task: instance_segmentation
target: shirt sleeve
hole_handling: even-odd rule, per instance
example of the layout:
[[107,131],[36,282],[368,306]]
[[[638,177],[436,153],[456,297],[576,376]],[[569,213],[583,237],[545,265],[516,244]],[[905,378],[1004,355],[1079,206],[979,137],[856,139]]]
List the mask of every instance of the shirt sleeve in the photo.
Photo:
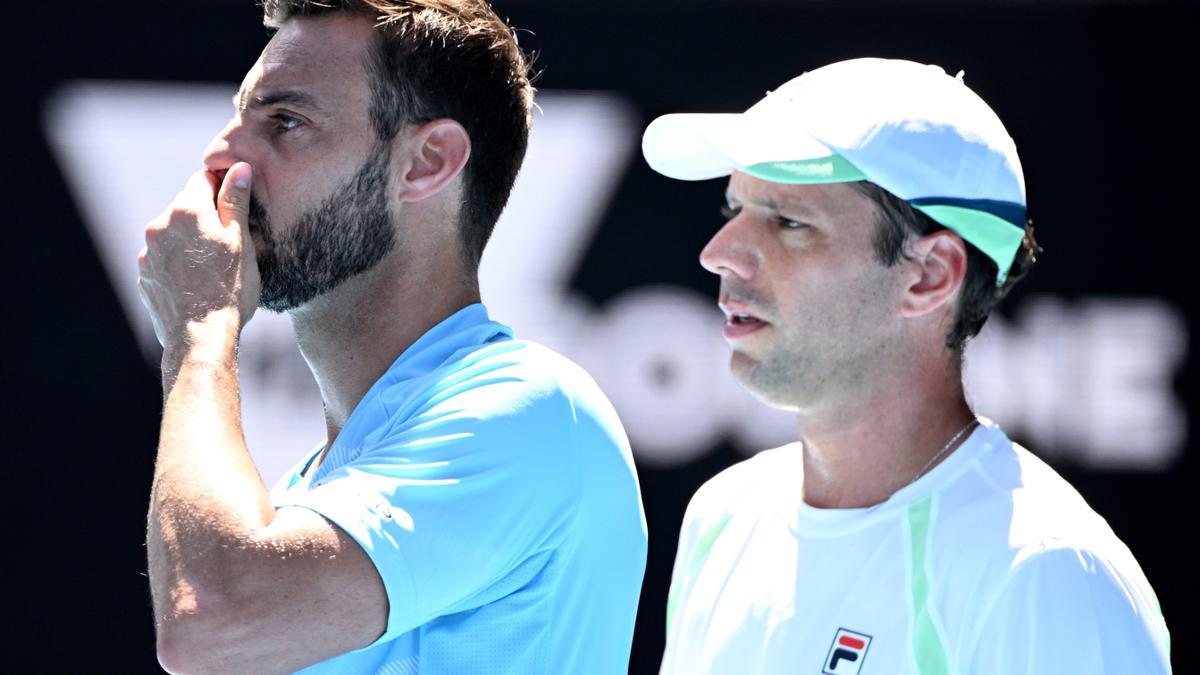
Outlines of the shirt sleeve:
[[673,631],[678,607],[687,578],[687,562],[692,554],[697,526],[696,519],[692,514],[691,504],[689,504],[681,527],[669,590],[666,618],[666,631],[668,639]]
[[666,615],[666,629],[664,650],[660,666],[660,675],[667,675],[676,672],[678,656],[679,630],[677,625],[680,617],[678,611],[686,583],[686,562],[691,553],[694,527],[686,517],[681,531],[669,588]]
[[493,377],[481,382],[459,383],[451,392],[440,392],[418,410],[307,491],[299,491],[278,506],[300,506],[316,511],[352,536],[370,557],[383,581],[390,602],[387,630],[374,644],[389,640],[438,616],[464,611],[488,603],[530,580],[563,542],[575,516],[580,488],[574,442],[574,409],[563,391],[514,377]]
[[1017,565],[990,609],[986,610],[975,648],[964,671],[981,675],[1047,675],[1065,673],[1088,673],[1092,675],[1142,674],[1151,675],[1171,672],[1169,661],[1169,636],[1152,591],[1140,573],[1126,576],[1114,563],[1088,551],[1068,548],[1041,551]]
[[688,672],[691,667],[688,663],[695,645],[689,643],[690,635],[684,620],[688,598],[697,576],[717,538],[730,520],[730,514],[718,509],[716,513],[708,505],[708,493],[714,480],[699,489],[688,505],[681,528],[668,596],[666,623],[666,642],[660,668],[660,675]]

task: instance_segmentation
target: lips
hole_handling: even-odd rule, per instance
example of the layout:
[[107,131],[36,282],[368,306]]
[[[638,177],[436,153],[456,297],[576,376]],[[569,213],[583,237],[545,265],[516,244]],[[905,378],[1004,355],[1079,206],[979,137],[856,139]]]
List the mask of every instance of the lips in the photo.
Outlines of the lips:
[[739,339],[750,335],[768,327],[770,323],[752,311],[750,307],[744,303],[728,298],[718,303],[726,318],[723,333],[727,340]]

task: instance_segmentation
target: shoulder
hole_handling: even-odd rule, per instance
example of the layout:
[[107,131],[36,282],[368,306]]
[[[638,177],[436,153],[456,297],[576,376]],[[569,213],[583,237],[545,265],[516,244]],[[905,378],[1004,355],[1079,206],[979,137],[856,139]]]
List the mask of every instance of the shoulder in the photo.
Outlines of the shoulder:
[[1067,548],[1092,551],[1101,556],[1128,555],[1128,551],[1102,516],[1097,513],[1074,487],[1043,460],[1019,444],[1009,442],[983,457],[978,467],[984,477],[994,485],[996,492],[993,498],[1002,511],[1010,513],[1007,531],[1008,545],[1019,553],[1016,560],[1039,551]]
[[379,412],[373,427],[365,430],[364,446],[393,455],[409,456],[419,448],[426,456],[473,457],[490,465],[497,463],[519,466],[538,465],[540,474],[549,471],[572,476],[571,484],[578,483],[584,462],[624,459],[630,455],[629,444],[615,412],[588,374],[576,364],[544,346],[521,340],[505,339],[465,348],[448,356],[441,364],[418,377],[388,383],[376,398]]
[[1042,602],[1065,602],[1069,606],[1099,608],[1106,605],[1119,616],[1122,607],[1131,618],[1130,610],[1143,611],[1158,604],[1150,585],[1134,555],[1101,515],[1094,510],[1074,487],[1042,460],[1021,446],[1013,443],[1013,452],[1021,469],[1021,481],[1011,489],[1011,520],[1008,531],[1009,549],[1011,554],[1006,593],[1020,595],[1028,590],[1030,603],[1038,596]]
[[975,645],[1010,643],[998,637],[999,625],[1011,623],[1010,630],[1031,630],[1034,623],[1051,633],[1049,623],[1072,623],[1083,631],[1096,624],[1109,631],[1137,625],[1144,635],[1166,634],[1155,596],[1135,558],[1106,522],[1062,476],[1030,451],[1008,439],[998,428],[991,427],[985,447],[968,470],[939,495],[939,514],[934,534],[937,548],[934,554],[935,574],[946,597],[942,610],[949,622],[975,626],[957,637]]
[[985,421],[974,455],[958,476],[938,491],[938,529],[955,549],[966,541],[979,553],[996,553],[1012,559],[1005,561],[1005,568],[1036,551],[1064,546],[1101,552],[1124,548],[1104,519],[1094,511],[1074,487],[1045,462],[1025,448],[1013,442],[996,425]]
[[502,340],[461,350],[418,380],[393,383],[381,393],[381,400],[395,422],[425,416],[432,410],[468,415],[479,420],[524,421],[537,424],[573,421],[576,401],[602,397],[594,382],[580,367],[561,355],[539,344],[521,340]]
[[802,454],[798,442],[760,452],[753,456],[726,468],[701,485],[690,500],[685,517],[685,527],[689,524],[722,519],[750,500],[761,499],[782,483],[794,486],[800,485],[802,468]]
[[1012,672],[1022,663],[1041,663],[1040,672],[1152,673],[1169,672],[1169,634],[1156,597],[1133,557],[1065,545],[1039,548],[1016,562],[990,602],[980,606],[979,623],[973,633],[973,648],[969,650],[974,672]]

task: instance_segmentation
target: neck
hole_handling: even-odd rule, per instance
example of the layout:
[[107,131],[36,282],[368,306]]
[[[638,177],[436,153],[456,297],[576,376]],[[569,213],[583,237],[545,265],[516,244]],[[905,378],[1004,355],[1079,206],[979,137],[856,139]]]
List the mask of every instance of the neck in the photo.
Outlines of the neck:
[[964,434],[939,457],[935,457],[955,434],[974,419],[963,392],[959,364],[946,360],[944,351],[925,359],[911,359],[888,369],[886,375],[872,381],[855,393],[853,400],[844,400],[820,410],[801,411],[802,438],[804,457],[803,498],[811,505],[823,508],[861,508],[879,504],[945,459],[969,434]]
[[461,308],[479,301],[478,282],[463,275],[459,264],[434,256],[425,257],[426,263],[416,265],[393,254],[371,270],[355,277],[291,313],[299,347],[320,389],[325,410],[328,446],[332,444],[356,406],[370,388],[403,352],[430,329]]

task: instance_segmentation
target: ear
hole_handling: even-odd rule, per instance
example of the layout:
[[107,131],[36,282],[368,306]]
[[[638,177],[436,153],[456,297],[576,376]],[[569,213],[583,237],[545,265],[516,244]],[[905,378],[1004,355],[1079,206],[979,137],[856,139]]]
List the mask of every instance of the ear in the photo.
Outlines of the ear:
[[437,194],[460,174],[470,155],[471,145],[469,135],[459,122],[449,119],[438,119],[420,125],[409,132],[406,145],[406,150],[400,158],[398,189],[400,200],[404,202],[418,202]]
[[925,315],[952,301],[963,283],[967,266],[967,256],[966,245],[958,235],[948,230],[941,230],[920,238],[912,244],[911,252],[909,284],[905,291],[901,306],[902,315],[907,318]]

